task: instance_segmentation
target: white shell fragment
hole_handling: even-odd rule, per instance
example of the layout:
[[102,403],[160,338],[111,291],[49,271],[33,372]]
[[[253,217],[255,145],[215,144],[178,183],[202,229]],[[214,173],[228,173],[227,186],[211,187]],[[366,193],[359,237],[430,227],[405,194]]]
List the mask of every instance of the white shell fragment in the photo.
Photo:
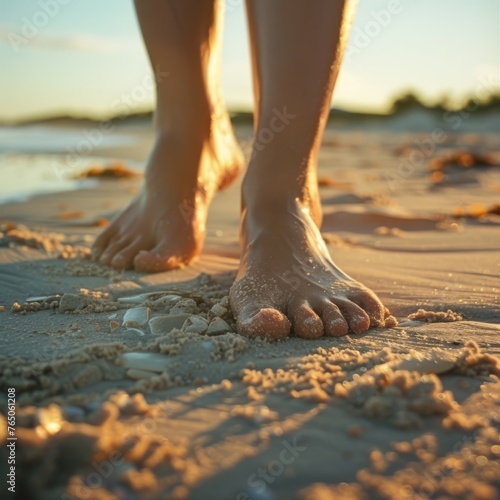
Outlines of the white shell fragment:
[[169,357],[158,353],[140,352],[128,352],[122,354],[121,357],[123,367],[128,369],[141,370],[160,373],[165,371],[170,363]]
[[227,323],[222,319],[218,317],[215,317],[210,323],[207,330],[207,335],[218,335],[226,333],[231,331],[231,329]]
[[420,353],[413,352],[411,356],[397,362],[393,369],[413,371],[429,374],[429,373],[438,374],[444,373],[449,371],[455,367],[456,361],[461,352],[459,351],[450,352],[439,350],[432,350],[432,351]]
[[116,300],[121,303],[140,304],[144,303],[147,299],[149,294],[141,294],[132,296],[124,297],[120,297]]
[[169,309],[182,299],[182,297],[178,295],[165,295],[153,301],[150,301],[150,305],[156,310]]
[[150,311],[148,307],[137,307],[128,310],[125,314],[123,320],[122,326],[129,328],[139,328],[147,324],[149,317]]
[[48,296],[44,296],[30,297],[26,299],[25,300],[26,303],[41,302],[50,302],[59,300],[61,297],[61,295],[50,295]]
[[199,316],[193,315],[186,320],[182,327],[182,331],[186,332],[193,333],[203,334],[208,328],[208,323],[203,317]]
[[176,315],[170,315],[156,316],[152,318],[149,322],[149,326],[151,331],[154,335],[163,335],[169,333],[175,329],[181,329],[185,322],[192,314],[178,314]]

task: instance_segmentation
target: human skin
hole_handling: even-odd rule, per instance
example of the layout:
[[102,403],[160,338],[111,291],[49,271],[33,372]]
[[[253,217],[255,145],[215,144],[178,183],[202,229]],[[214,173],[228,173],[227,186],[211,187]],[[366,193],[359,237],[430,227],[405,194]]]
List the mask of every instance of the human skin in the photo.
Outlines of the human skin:
[[[352,2],[339,0],[247,0],[256,104],[253,151],[242,185],[241,227],[241,258],[237,277],[230,291],[230,303],[237,322],[237,332],[251,337],[284,338],[292,333],[305,338],[361,333],[373,326],[383,326],[388,312],[374,293],[350,277],[334,264],[319,231],[322,215],[317,183],[317,158],[353,10]],[[96,240],[94,257],[101,262],[119,268],[135,267],[137,271],[164,271],[189,262],[201,252],[208,206],[216,191],[233,181],[242,166],[242,158],[220,98],[218,79],[220,48],[220,3],[206,0],[136,0],[136,7],[153,67],[167,68],[170,73],[167,84],[157,85],[158,102],[156,112],[157,142],[147,166],[145,184],[141,192]],[[263,140],[270,129],[275,131],[271,140]]]

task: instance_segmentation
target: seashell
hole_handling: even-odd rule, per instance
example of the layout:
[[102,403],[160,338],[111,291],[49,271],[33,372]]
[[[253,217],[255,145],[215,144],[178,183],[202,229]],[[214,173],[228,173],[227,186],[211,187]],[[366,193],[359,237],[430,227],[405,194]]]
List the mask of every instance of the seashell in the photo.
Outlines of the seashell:
[[213,335],[220,335],[231,331],[231,329],[227,323],[222,318],[216,317],[210,322],[206,334],[210,336]]
[[178,314],[176,315],[165,315],[153,317],[149,322],[149,326],[151,331],[154,335],[163,335],[169,333],[173,330],[176,329],[180,330],[188,318],[191,317],[191,314]]
[[151,294],[145,293],[142,294],[117,298],[117,301],[121,303],[139,304],[143,304],[148,298]]
[[120,326],[120,323],[116,321],[110,321],[109,328],[110,326],[110,331],[113,331]]
[[123,320],[122,325],[128,328],[139,328],[147,324],[149,317],[150,311],[148,307],[142,307],[130,308],[125,314]]
[[202,334],[206,331],[208,327],[208,323],[203,317],[194,315],[188,318],[183,325],[181,329],[185,332]]
[[61,295],[51,295],[47,296],[30,297],[26,299],[25,300],[26,303],[39,302],[49,302],[58,301],[61,297]]
[[167,356],[158,353],[140,352],[128,352],[122,354],[121,357],[123,367],[128,369],[141,370],[160,373],[166,370],[171,362]]
[[174,306],[178,302],[183,298],[178,295],[166,295],[156,299],[148,301],[148,305],[149,305],[155,310],[167,310]]

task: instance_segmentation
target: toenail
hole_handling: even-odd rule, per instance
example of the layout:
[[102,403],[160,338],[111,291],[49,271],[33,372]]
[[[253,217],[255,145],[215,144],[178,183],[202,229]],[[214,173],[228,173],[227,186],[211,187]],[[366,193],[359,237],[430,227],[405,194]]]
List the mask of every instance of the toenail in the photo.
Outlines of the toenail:
[[330,321],[330,326],[333,327],[344,325],[346,324],[345,320],[338,318],[339,319],[334,319]]

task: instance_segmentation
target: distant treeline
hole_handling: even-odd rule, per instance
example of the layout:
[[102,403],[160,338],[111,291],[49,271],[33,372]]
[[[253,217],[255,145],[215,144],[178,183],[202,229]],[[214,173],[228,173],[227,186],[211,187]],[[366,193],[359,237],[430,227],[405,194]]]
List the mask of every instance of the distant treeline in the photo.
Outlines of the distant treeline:
[[[343,109],[333,108],[330,112],[329,119],[351,122],[366,119],[381,119],[411,111],[420,110],[440,114],[451,112],[477,113],[493,111],[500,111],[500,92],[484,98],[469,97],[461,107],[451,105],[446,97],[439,102],[431,105],[425,103],[416,92],[408,91],[395,98],[390,108],[390,114],[378,114],[370,112],[353,112]],[[82,117],[60,114],[55,116],[46,116],[20,120],[16,122],[4,122],[5,125],[17,124],[24,125],[38,123],[56,124],[81,123],[94,123],[100,121],[89,117]],[[101,122],[141,122],[152,119],[152,110],[145,110],[138,113],[107,118]],[[233,124],[253,124],[253,113],[246,111],[235,111],[230,114]]]
[[440,113],[444,113],[448,111],[461,112],[459,111],[473,112],[500,110],[500,92],[496,94],[490,95],[487,98],[473,97],[468,98],[463,105],[458,107],[450,105],[447,98],[433,105],[426,105],[416,93],[408,92],[395,99],[391,107],[391,114],[395,114],[417,109],[423,109]]

